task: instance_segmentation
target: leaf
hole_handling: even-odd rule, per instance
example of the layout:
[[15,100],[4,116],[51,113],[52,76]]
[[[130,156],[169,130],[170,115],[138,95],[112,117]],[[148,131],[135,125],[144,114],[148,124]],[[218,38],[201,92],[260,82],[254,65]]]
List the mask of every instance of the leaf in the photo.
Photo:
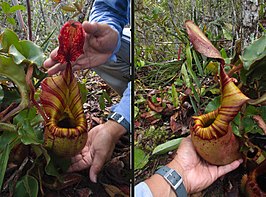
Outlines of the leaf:
[[181,68],[181,72],[183,80],[183,82],[184,80],[186,85],[189,89],[191,86],[190,78],[189,78],[185,64],[183,64]]
[[188,19],[185,23],[185,27],[186,27],[189,38],[195,49],[196,50],[207,57],[220,59],[222,60],[221,54],[220,53],[212,44],[204,34],[199,28],[198,26],[193,23],[193,21],[189,20]]
[[205,72],[210,73],[214,74],[213,75],[217,73],[218,73],[218,66],[219,66],[217,62],[213,62],[211,60],[205,68]]
[[244,50],[244,52],[242,56],[240,56],[240,58],[243,62],[243,65],[244,69],[249,70],[253,64],[254,64],[258,61],[262,60],[266,55],[266,35],[264,35],[262,36],[247,47]]
[[171,92],[172,98],[172,100],[174,107],[178,107],[179,104],[178,93],[176,89],[174,84],[172,84]]
[[166,153],[170,151],[176,150],[179,146],[183,138],[179,138],[171,140],[159,145],[153,150],[152,155],[161,155]]
[[151,98],[152,97],[148,97],[147,102],[148,105],[150,109],[158,113],[162,112],[164,108],[164,107],[161,106],[161,103],[154,103]]
[[82,103],[85,103],[87,101],[88,89],[87,90],[86,85],[87,84],[83,83],[78,82],[79,90],[80,90]]
[[16,47],[18,46],[19,39],[16,33],[11,30],[7,28],[6,28],[0,36],[0,51],[7,53],[9,49],[10,46],[13,45]]
[[109,96],[106,91],[103,91],[99,99],[99,103],[101,111],[102,110],[104,110],[106,105],[105,104],[105,100],[109,102],[107,103],[111,103],[111,100]]
[[219,97],[216,97],[211,101],[208,103],[205,109],[205,113],[208,113],[217,109],[221,104],[221,96],[217,96]]
[[9,3],[5,2],[3,2],[1,3],[2,11],[6,14],[9,12],[10,8],[10,7]]
[[36,124],[35,120],[43,120],[38,117],[41,115],[37,114],[35,107],[30,109],[27,109],[22,111],[14,117],[14,123],[18,125],[19,126],[18,131],[18,133],[21,137],[21,142],[25,144],[25,145],[34,144],[42,144],[43,142],[43,133],[42,128],[40,128],[38,124],[37,128],[32,126]]
[[22,40],[21,42],[20,40],[17,46],[13,45],[10,46],[9,52],[13,57],[14,58],[14,62],[19,65],[20,64],[23,62],[29,64],[35,64],[39,69],[42,65],[44,60],[44,54],[42,48],[38,46],[32,42],[27,40]]
[[25,11],[26,9],[26,7],[22,5],[15,5],[11,7],[9,11],[11,13],[15,12],[19,10]]
[[3,150],[0,154],[0,190],[1,190],[4,177],[5,174],[8,161],[10,152],[11,150],[10,144],[7,144]]
[[199,89],[201,86],[200,82],[196,75],[197,74],[193,71],[192,64],[192,57],[190,47],[191,46],[187,45],[186,50],[187,65],[187,69],[190,75],[192,76],[193,80],[196,84]]
[[192,51],[194,62],[195,60],[196,65],[201,76],[203,76],[204,75],[201,63],[200,62],[197,54],[195,50]]
[[17,133],[13,133],[6,131],[8,132],[3,132],[0,136],[0,191],[1,189],[4,177],[5,174],[8,161],[10,152],[15,145],[19,143],[19,141]]
[[26,175],[22,177],[21,180],[18,181],[15,188],[14,197],[37,197],[38,195],[39,186],[38,185],[38,181],[32,176]]
[[78,57],[82,54],[84,53],[83,48],[84,43],[85,39],[85,33],[82,27],[82,24],[78,22],[71,20],[64,24],[60,31],[59,38],[58,36],[59,42],[59,49],[56,57],[55,57],[60,63],[71,62],[75,62]]
[[48,154],[47,150],[42,147],[41,148],[42,152],[46,160],[46,162],[45,171],[47,175],[54,176],[60,180],[58,181],[63,181],[63,179],[61,175],[60,175],[53,162],[51,159],[50,155]]
[[74,12],[77,10],[73,7],[69,6],[65,5],[66,6],[62,6],[61,9],[68,12]]
[[10,116],[14,115],[15,114],[19,111],[23,109],[28,106],[29,100],[29,90],[25,79],[26,77],[25,72],[23,67],[16,65],[11,57],[7,57],[3,55],[0,55],[0,75],[2,75],[12,80],[16,85],[19,90],[21,97],[21,101],[18,107],[10,112],[9,115]]
[[149,160],[149,156],[144,153],[144,151],[136,147],[134,147],[134,170],[142,169],[148,162]]
[[14,18],[8,17],[7,20],[11,25],[16,25],[16,20]]

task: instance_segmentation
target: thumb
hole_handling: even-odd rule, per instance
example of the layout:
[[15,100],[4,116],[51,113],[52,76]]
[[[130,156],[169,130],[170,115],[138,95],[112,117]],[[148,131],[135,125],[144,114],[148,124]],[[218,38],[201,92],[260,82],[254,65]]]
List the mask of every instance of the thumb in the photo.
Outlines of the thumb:
[[222,176],[228,173],[229,172],[234,170],[239,167],[239,166],[243,161],[243,159],[239,159],[231,163],[224,166],[219,166],[218,169],[218,174],[217,172],[218,177]]
[[107,24],[103,24],[94,22],[90,23],[86,21],[82,24],[84,31],[88,34],[90,34],[95,36],[99,36],[103,35],[106,31],[107,29],[108,31],[109,27]]
[[90,170],[89,177],[90,175],[90,180],[95,183],[97,182],[97,176],[99,172],[100,172],[105,162],[105,158],[102,154],[98,153],[99,154],[95,154],[95,158],[93,160]]

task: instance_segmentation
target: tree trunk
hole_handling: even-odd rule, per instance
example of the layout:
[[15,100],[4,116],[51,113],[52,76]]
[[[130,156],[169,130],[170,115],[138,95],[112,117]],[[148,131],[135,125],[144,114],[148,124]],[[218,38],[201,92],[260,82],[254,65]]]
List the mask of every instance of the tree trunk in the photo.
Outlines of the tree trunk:
[[242,1],[242,19],[243,17],[242,24],[242,36],[244,47],[248,45],[251,41],[255,39],[257,35],[257,26],[259,18],[259,14],[258,13],[259,9],[259,5],[258,0],[246,0]]

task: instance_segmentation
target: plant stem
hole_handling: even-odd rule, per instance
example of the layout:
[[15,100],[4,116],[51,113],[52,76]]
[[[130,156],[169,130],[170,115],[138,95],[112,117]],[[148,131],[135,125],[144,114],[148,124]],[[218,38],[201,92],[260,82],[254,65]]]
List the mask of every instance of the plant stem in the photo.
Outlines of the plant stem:
[[28,0],[26,0],[27,7],[28,19],[28,39],[32,41],[32,34],[31,19],[31,14],[30,1]]

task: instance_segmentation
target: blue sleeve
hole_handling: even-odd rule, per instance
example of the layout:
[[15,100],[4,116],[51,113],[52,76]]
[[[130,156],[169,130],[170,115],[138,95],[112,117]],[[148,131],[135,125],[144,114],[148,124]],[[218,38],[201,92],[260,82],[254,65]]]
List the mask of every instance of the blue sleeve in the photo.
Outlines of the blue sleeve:
[[134,196],[137,197],[153,197],[153,196],[149,188],[145,182],[140,182],[142,183],[137,184],[134,189],[134,194],[135,192]]
[[129,10],[130,5],[129,0],[95,0],[90,14],[89,21],[91,22],[93,21],[101,23],[106,23],[119,33],[119,37],[116,49],[115,49],[111,58],[110,59],[114,61],[116,60],[114,53],[115,54],[119,49],[121,44],[121,40],[122,31],[125,25],[129,23],[129,16],[130,12]]
[[130,109],[131,103],[130,105],[131,97],[130,99],[131,91],[131,82],[129,82],[128,85],[127,89],[125,90],[121,99],[119,103],[113,106],[112,106],[111,110],[112,112],[116,112],[123,116],[129,123],[131,123],[130,118]]

